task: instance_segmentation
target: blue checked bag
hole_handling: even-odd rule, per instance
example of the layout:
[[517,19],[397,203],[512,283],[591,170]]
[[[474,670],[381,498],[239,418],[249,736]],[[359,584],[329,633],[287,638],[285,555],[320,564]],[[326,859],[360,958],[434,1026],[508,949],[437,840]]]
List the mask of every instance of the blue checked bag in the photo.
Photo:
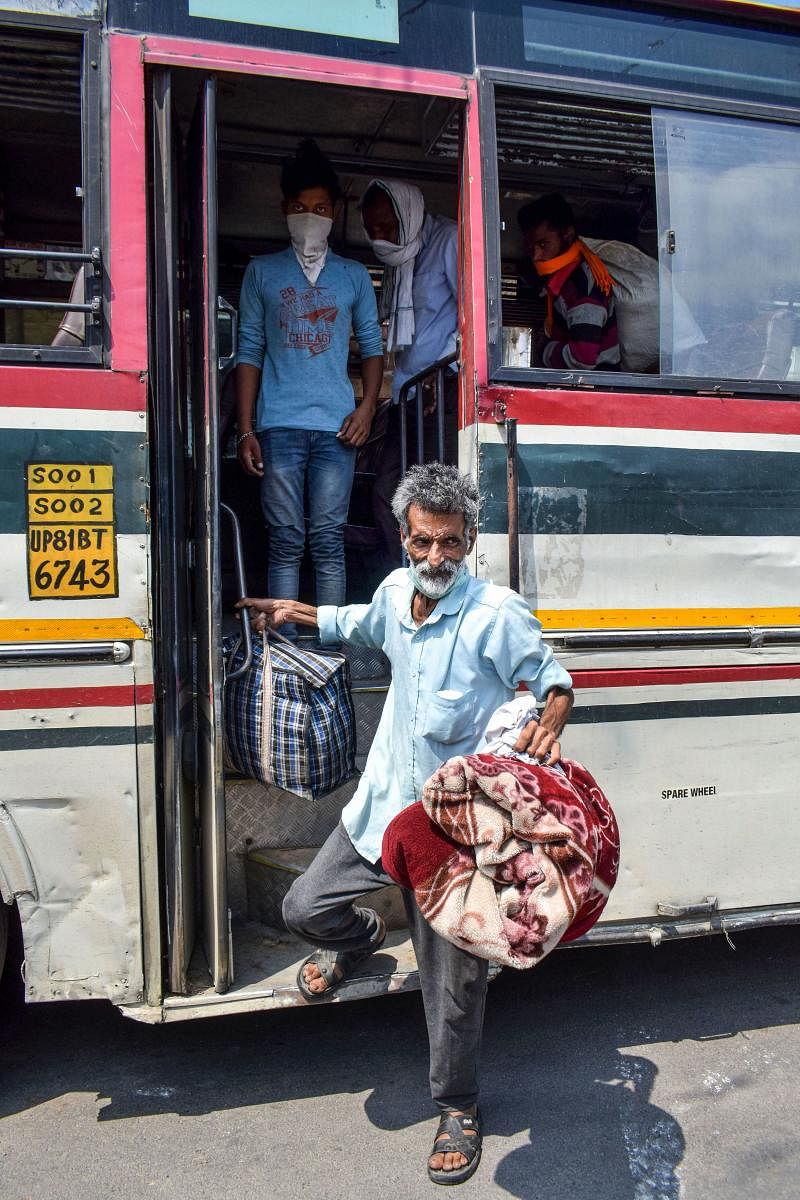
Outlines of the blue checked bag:
[[[273,635],[253,639],[252,665],[244,675],[226,684],[224,694],[225,764],[247,777],[278,786],[307,799],[314,799],[340,786],[353,775],[356,744],[354,708],[350,692],[349,664],[342,655],[307,651]],[[230,672],[243,662],[244,648],[232,639],[225,639],[224,648]]]

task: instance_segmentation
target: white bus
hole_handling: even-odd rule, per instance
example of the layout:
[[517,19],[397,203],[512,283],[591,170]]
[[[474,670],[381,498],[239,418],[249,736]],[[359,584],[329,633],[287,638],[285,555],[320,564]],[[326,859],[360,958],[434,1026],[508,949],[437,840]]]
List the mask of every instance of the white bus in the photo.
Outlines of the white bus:
[[[333,827],[356,782],[313,804],[225,773],[222,736],[223,640],[239,590],[227,504],[242,528],[247,589],[263,595],[266,546],[256,496],[232,453],[230,378],[239,288],[249,257],[284,244],[277,208],[279,164],[302,136],[314,135],[346,183],[334,241],[377,273],[359,223],[358,199],[376,174],[419,182],[429,208],[458,219],[460,234],[459,463],[478,477],[482,504],[473,571],[521,590],[576,684],[577,701],[563,750],[591,768],[611,799],[622,831],[621,879],[589,941],[659,940],[799,920],[797,738],[800,733],[800,322],[800,106],[796,89],[800,28],[788,5],[434,1],[402,11],[396,0],[313,6],[300,30],[289,6],[267,5],[269,25],[246,0],[198,0],[142,6],[134,0],[66,0],[58,7],[29,0],[1,7],[0,145],[5,161],[0,300],[0,541],[4,563],[0,628],[0,960],[10,923],[19,923],[27,1001],[106,997],[133,1018],[160,1021],[304,1003],[293,980],[304,949],[277,925],[280,892]],[[572,203],[584,235],[634,245],[658,264],[658,352],[648,371],[565,372],[532,365],[529,344],[544,315],[515,222],[523,202],[557,190]],[[366,599],[374,585],[370,446],[360,460],[348,529],[350,599]],[[408,932],[396,927],[382,953],[336,993],[337,1001],[417,986]],[[351,660],[362,759],[389,683],[384,660]]]

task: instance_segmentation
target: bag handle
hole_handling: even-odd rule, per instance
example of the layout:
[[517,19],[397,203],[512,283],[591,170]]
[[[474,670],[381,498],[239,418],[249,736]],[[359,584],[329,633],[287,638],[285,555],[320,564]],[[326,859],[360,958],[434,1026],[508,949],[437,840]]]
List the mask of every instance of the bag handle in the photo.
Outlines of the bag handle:
[[260,760],[265,782],[269,785],[274,783],[274,775],[272,767],[273,733],[272,707],[273,693],[273,680],[271,658],[269,651],[267,630],[262,632],[263,642],[262,676],[261,687],[261,721]]

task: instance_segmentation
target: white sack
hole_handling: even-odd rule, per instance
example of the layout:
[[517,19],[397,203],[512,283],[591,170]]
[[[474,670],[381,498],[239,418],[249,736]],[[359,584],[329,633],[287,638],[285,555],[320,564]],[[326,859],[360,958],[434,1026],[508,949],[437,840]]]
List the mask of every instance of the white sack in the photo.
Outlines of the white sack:
[[633,245],[619,241],[587,238],[581,240],[600,257],[614,280],[613,291],[616,302],[616,313],[622,370],[640,373],[657,364],[659,357],[659,268],[657,262]]

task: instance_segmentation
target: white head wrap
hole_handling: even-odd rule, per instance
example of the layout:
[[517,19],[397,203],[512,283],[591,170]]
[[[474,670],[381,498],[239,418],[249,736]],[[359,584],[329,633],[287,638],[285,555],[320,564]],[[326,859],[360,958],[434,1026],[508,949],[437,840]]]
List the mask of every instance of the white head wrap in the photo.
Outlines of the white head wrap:
[[370,241],[376,257],[386,266],[379,302],[380,319],[389,319],[387,347],[390,352],[411,345],[415,328],[412,293],[414,261],[421,247],[420,236],[424,219],[424,200],[420,189],[413,185],[401,182],[374,179],[367,188],[379,187],[388,195],[398,220],[398,243],[381,240]]

